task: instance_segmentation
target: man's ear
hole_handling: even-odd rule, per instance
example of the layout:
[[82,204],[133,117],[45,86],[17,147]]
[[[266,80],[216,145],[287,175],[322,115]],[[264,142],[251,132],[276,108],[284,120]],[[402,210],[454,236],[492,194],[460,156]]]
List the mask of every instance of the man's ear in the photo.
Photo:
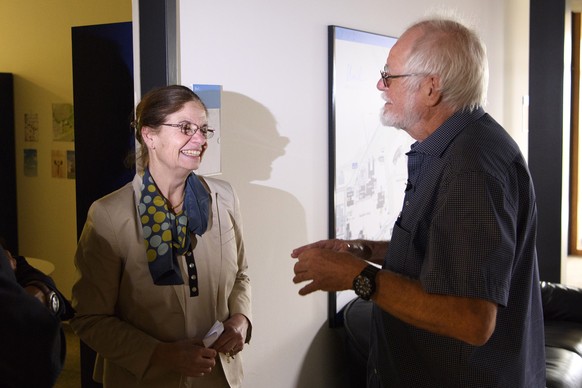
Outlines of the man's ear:
[[427,76],[424,82],[423,87],[425,91],[426,103],[429,106],[435,106],[439,104],[442,98],[441,91],[440,82],[440,78],[436,76]]

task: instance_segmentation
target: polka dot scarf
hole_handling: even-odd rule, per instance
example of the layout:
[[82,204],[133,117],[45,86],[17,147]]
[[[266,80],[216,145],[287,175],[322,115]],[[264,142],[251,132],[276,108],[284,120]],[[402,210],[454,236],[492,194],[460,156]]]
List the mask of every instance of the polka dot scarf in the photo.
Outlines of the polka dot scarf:
[[176,214],[169,210],[168,202],[160,192],[148,169],[146,169],[143,176],[140,202],[138,207],[146,249],[147,260],[152,278],[156,285],[172,285],[183,284],[183,281],[177,256],[184,255],[191,249],[190,232],[201,235],[206,231],[209,211],[209,195],[197,176],[193,172],[188,178],[186,182],[184,203],[183,210]]

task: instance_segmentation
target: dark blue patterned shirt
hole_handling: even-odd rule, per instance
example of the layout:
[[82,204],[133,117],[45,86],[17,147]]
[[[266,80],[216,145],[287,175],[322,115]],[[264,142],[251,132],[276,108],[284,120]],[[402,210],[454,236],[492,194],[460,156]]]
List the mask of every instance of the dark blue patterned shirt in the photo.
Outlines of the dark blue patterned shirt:
[[479,108],[472,112],[457,112],[424,141],[415,143],[408,154],[409,181],[401,214],[396,223],[383,268],[420,281],[424,290],[429,293],[490,300],[499,306],[494,334],[485,345],[476,347],[455,339],[434,334],[404,323],[374,305],[370,358],[368,366],[369,387],[425,388],[476,387],[536,388],[545,386],[544,331],[535,243],[537,218],[534,189],[527,165],[517,145],[500,125]]

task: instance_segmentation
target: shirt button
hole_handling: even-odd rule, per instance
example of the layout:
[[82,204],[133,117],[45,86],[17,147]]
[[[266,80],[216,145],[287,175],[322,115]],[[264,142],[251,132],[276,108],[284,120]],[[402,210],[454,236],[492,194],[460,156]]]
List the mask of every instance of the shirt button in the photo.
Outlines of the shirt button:
[[192,275],[190,278],[193,280],[196,280],[197,276],[196,278],[196,275]]
[[195,292],[193,293],[197,292],[197,287],[192,287],[191,291],[192,289],[192,292]]
[[405,204],[405,206],[408,206],[409,205],[409,201],[406,201]]
[[195,264],[194,263],[190,263],[188,266],[190,267],[188,268],[194,268],[195,266]]

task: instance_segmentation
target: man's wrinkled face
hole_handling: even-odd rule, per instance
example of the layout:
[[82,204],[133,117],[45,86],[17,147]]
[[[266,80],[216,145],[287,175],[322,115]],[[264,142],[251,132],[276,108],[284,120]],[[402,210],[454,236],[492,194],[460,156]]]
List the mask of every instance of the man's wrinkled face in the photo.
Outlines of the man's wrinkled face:
[[[416,90],[411,88],[408,81],[410,77],[414,77],[418,75],[409,73],[405,67],[405,61],[408,56],[414,36],[406,35],[397,41],[389,53],[384,70],[388,80],[380,79],[377,84],[377,88],[382,92],[382,97],[385,103],[382,109],[380,118],[383,125],[402,129],[408,132],[412,127],[420,121],[421,116],[421,112],[416,101]],[[390,76],[399,76],[394,78]]]

